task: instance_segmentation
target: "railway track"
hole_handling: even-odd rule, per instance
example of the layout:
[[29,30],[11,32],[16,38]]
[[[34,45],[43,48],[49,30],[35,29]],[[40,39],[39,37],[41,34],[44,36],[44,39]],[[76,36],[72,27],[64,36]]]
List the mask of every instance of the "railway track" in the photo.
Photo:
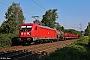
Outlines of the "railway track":
[[[7,47],[7,48],[0,48],[0,56],[3,56],[1,58],[3,58],[4,57],[4,58],[8,56],[8,57],[10,59],[10,58],[13,59],[13,58],[16,59],[17,58],[17,59],[22,59],[23,58],[24,59],[25,58],[33,59],[34,60],[33,58],[37,59],[40,58],[41,56],[47,55],[53,51],[55,51],[55,50],[62,48],[76,41],[76,40],[57,41],[57,42],[53,42],[53,43],[44,43],[44,44],[30,45],[30,46],[12,46],[12,47]],[[5,56],[5,57],[4,56]],[[36,58],[35,57],[36,57]],[[28,59],[27,60],[28,60]]]

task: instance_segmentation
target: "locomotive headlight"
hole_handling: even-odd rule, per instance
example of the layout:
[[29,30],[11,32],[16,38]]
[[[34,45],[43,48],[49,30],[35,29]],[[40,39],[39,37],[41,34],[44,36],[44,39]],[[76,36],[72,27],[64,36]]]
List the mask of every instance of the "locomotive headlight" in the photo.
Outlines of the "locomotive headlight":
[[26,33],[29,35],[29,32]]
[[27,35],[30,35],[29,31],[28,33],[27,31]]
[[22,35],[23,35],[22,31],[21,34]]

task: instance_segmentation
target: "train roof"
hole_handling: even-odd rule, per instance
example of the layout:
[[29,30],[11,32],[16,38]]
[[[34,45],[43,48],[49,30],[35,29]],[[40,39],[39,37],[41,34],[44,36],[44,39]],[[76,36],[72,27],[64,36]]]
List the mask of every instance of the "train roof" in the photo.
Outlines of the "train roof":
[[37,26],[39,26],[43,28],[51,29],[52,30],[57,30],[52,28],[51,28],[47,26],[42,26],[38,24],[34,23],[25,23],[21,24],[21,26],[26,25],[26,26],[29,25],[33,25],[33,24]]
[[47,26],[39,26],[41,27],[53,30],[57,30],[52,28],[51,28]]

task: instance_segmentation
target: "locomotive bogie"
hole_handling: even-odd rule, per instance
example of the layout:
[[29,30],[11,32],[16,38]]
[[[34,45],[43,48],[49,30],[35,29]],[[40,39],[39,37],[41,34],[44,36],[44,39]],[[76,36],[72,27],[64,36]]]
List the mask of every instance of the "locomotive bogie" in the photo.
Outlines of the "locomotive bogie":
[[28,44],[32,42],[33,41],[32,38],[18,38],[19,43],[22,44]]

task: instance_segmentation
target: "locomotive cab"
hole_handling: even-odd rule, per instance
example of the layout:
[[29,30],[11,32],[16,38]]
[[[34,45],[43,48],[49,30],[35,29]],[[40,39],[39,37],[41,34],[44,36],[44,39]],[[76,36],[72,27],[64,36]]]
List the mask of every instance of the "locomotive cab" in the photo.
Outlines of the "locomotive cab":
[[31,31],[33,30],[32,26],[33,28],[32,24],[22,24],[20,27],[19,34],[19,38],[18,39],[21,44],[27,44],[32,42],[32,37],[31,39],[32,34]]
[[30,31],[32,30],[32,26],[21,26],[20,31],[20,36],[23,37],[27,37],[31,35],[31,32]]

